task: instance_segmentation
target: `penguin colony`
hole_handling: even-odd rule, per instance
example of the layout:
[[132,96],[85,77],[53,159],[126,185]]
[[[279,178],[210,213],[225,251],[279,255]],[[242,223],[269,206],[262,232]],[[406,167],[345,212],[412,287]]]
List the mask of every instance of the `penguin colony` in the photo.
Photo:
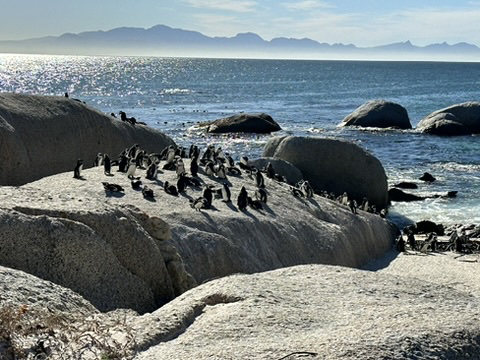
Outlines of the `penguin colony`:
[[[189,189],[202,195],[189,200],[191,208],[197,211],[212,209],[213,200],[217,199],[225,203],[232,203],[231,183],[227,180],[229,176],[239,177],[243,175],[255,185],[255,191],[250,195],[244,186],[239,189],[236,199],[236,205],[240,211],[246,211],[248,207],[259,212],[263,210],[268,198],[265,177],[275,182],[285,184],[293,197],[311,199],[315,194],[338,202],[350,209],[352,213],[357,214],[357,209],[377,214],[375,207],[370,205],[365,197],[360,207],[354,199],[350,199],[346,193],[338,197],[334,194],[323,191],[316,194],[307,180],[303,180],[295,184],[289,184],[284,176],[277,174],[270,162],[264,169],[260,169],[250,164],[248,157],[242,156],[236,164],[231,155],[220,148],[210,144],[202,154],[197,146],[192,144],[188,150],[181,146],[176,147],[172,145],[165,148],[159,153],[148,153],[135,144],[120,153],[115,160],[111,160],[108,154],[99,153],[93,162],[93,166],[103,166],[105,176],[113,177],[112,167],[117,167],[117,173],[123,174],[130,179],[132,189],[141,193],[146,200],[155,201],[155,192],[161,189],[169,195],[174,196],[184,193]],[[104,180],[102,184],[106,194],[119,193],[124,193],[125,189],[121,186]],[[177,180],[176,184],[166,181],[161,181],[157,176],[166,171],[175,172]],[[74,170],[74,178],[83,179],[81,172],[84,162],[79,158]],[[199,178],[198,173],[203,173],[217,184],[207,184]],[[149,185],[143,183],[140,176],[136,176],[139,170],[144,170],[145,178],[150,181]],[[190,159],[188,170],[185,165],[184,159]],[[382,211],[381,216],[387,215]]]

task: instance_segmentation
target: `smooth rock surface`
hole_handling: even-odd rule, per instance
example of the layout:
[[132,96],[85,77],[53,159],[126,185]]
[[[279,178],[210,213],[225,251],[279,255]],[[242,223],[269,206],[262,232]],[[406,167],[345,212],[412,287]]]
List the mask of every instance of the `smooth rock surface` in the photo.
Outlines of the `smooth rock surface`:
[[407,111],[403,106],[395,103],[383,100],[371,100],[362,105],[349,115],[343,119],[342,123],[338,126],[358,126],[363,127],[386,128],[411,129],[412,128]]
[[136,359],[368,359],[455,359],[478,358],[480,354],[479,300],[480,290],[476,275],[480,269],[474,258],[465,258],[463,262],[448,254],[436,254],[421,256],[415,253],[397,255],[393,252],[368,267],[375,271],[368,271],[323,265],[304,265],[251,275],[234,275],[204,284],[190,291],[153,313],[131,319],[141,352]]
[[298,168],[316,191],[328,191],[340,195],[346,192],[360,204],[365,197],[380,210],[386,207],[388,203],[387,184],[387,178],[383,167],[378,159],[362,148],[355,144],[347,141],[324,138],[312,138],[288,136],[279,138],[274,137],[266,144],[263,156],[276,157],[289,162]]
[[248,133],[262,133],[262,134],[274,132],[281,130],[281,128],[275,120],[270,115],[263,113],[257,114],[239,114],[209,122],[199,123],[199,127],[206,128],[208,133],[235,133],[239,132]]
[[63,97],[41,96],[5,93],[0,93],[0,172],[0,185],[21,185],[49,175],[68,171],[72,172],[79,158],[84,160],[84,168],[90,167],[99,152],[107,153],[112,160],[117,158],[120,152],[136,143],[151,152],[159,152],[165,147],[174,143],[172,139],[156,130],[143,125],[132,125],[106,115],[95,109],[78,101]]
[[416,130],[425,133],[436,135],[451,136],[472,134],[476,134],[480,133],[480,102],[466,102],[464,103],[456,104],[436,111],[426,116],[417,126]]

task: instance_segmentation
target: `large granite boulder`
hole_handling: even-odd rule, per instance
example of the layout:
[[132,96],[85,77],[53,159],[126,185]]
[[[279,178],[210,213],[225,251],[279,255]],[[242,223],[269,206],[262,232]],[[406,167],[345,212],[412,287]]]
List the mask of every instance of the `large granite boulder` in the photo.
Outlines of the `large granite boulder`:
[[[34,208],[28,206],[15,206],[11,209],[0,209],[0,265],[19,269],[72,290],[80,294],[98,309],[104,311],[120,308],[129,308],[141,313],[154,310],[196,284],[180,265],[175,268],[168,264],[180,260],[174,251],[164,242],[169,239],[170,232],[167,224],[155,217],[151,218],[137,209],[129,208],[98,211],[87,211],[68,209],[57,210],[45,208]],[[53,198],[48,202],[55,203]]]
[[122,150],[137,143],[143,148],[153,152],[159,152],[166,146],[174,143],[172,139],[156,130],[143,125],[135,126],[106,115],[78,101],[63,97],[39,96],[5,93],[0,93],[0,100],[0,178],[0,185],[21,185],[52,174],[73,170],[79,158],[83,159],[85,168],[90,167],[99,152],[108,153],[113,160]]
[[371,100],[362,105],[349,115],[343,119],[342,123],[338,125],[341,127],[348,126],[372,127],[379,128],[387,128],[408,129],[412,128],[406,109],[401,105],[391,102],[383,100]]
[[305,179],[309,181],[315,191],[325,190],[340,195],[344,192],[361,203],[364,197],[368,198],[370,204],[376,205],[378,210],[388,206],[388,195],[387,178],[383,167],[378,159],[356,144],[347,141],[323,138],[312,138],[288,136],[289,137],[273,138],[266,144],[263,156],[273,156],[288,161],[301,171]]
[[247,133],[260,133],[262,134],[274,132],[281,130],[281,128],[275,120],[270,115],[263,113],[257,114],[239,114],[209,122],[200,123],[199,127],[206,128],[208,133],[236,133],[240,132]]
[[421,132],[435,135],[452,136],[474,134],[480,133],[480,102],[466,102],[464,103],[458,104],[433,112],[420,121],[416,129]]

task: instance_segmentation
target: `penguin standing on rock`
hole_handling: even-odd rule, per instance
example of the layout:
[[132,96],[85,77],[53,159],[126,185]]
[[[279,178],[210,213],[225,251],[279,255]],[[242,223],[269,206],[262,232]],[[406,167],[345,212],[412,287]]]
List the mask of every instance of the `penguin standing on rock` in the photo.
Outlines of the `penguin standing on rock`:
[[127,177],[131,179],[132,178],[134,177],[136,169],[137,168],[136,161],[135,159],[131,159],[128,168],[127,173]]
[[154,162],[152,162],[148,167],[146,173],[146,179],[151,180],[155,180],[157,179],[158,167],[156,163]]
[[178,196],[178,191],[175,185],[171,185],[168,181],[165,181],[164,186],[164,191],[168,194],[175,196]]
[[104,174],[107,175],[111,175],[111,162],[109,157],[108,154],[105,154],[104,157],[104,163],[103,161],[104,169]]
[[237,205],[239,209],[239,210],[244,211],[246,210],[248,202],[247,204],[248,193],[243,185],[238,196],[237,201]]
[[275,171],[271,162],[268,162],[266,169],[266,175],[267,177],[272,179],[275,178]]
[[265,187],[264,178],[261,172],[257,169],[256,168],[253,172],[254,177],[256,186],[259,188],[263,188]]
[[77,179],[82,179],[81,174],[81,172],[83,168],[83,160],[78,158],[77,163],[74,169],[74,175],[73,177]]
[[265,189],[264,188],[260,188],[256,190],[255,193],[256,200],[260,201],[266,204],[267,202],[267,193]]
[[231,193],[227,182],[224,182],[223,185],[222,190],[221,188],[222,200],[223,202],[227,202],[227,203],[231,202]]
[[193,177],[197,177],[198,173],[198,162],[197,157],[193,157],[190,164],[190,173]]
[[153,190],[149,188],[149,187],[145,185],[142,190],[142,195],[143,193],[144,198],[149,199],[154,199],[154,194]]
[[208,209],[211,207],[213,199],[213,193],[210,187],[207,186],[204,190],[202,195],[206,202],[205,203],[205,208]]

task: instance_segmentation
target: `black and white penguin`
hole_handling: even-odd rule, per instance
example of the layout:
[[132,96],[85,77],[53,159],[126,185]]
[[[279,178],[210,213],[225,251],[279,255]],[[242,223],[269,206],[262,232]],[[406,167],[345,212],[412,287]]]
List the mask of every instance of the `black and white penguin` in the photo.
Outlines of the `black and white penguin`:
[[215,159],[218,161],[223,162],[221,163],[225,162],[225,155],[221,147],[218,147],[215,152]]
[[213,193],[210,187],[207,186],[204,190],[202,195],[205,200],[206,200],[205,207],[207,209],[209,209],[211,207],[213,199]]
[[189,186],[197,188],[201,187],[201,182],[197,179],[192,177],[184,176],[185,181],[187,186]]
[[267,202],[267,193],[265,189],[264,188],[260,188],[256,190],[255,193],[256,200],[260,201],[266,204]]
[[134,144],[133,146],[129,148],[126,155],[130,158],[135,158],[139,149],[139,145],[138,144]]
[[133,178],[135,174],[136,169],[137,167],[135,159],[131,159],[129,162],[129,164],[127,172],[127,177],[129,178]]
[[225,153],[225,158],[227,166],[228,167],[235,167],[235,163],[233,159],[229,154],[230,153]]
[[178,196],[178,191],[175,185],[171,185],[168,181],[165,181],[164,186],[164,191],[168,194],[175,196]]
[[226,175],[225,166],[222,164],[218,164],[216,168],[216,172],[215,172],[217,177],[221,179],[226,179]]
[[215,174],[214,163],[210,161],[208,161],[205,165],[205,174],[208,176],[214,176]]
[[154,199],[154,194],[153,190],[146,185],[145,185],[142,190],[142,195],[147,199]]
[[311,198],[314,196],[314,192],[313,189],[307,180],[305,180],[301,183],[301,187],[300,187],[306,198]]
[[251,166],[249,164],[249,160],[247,156],[243,156],[240,158],[240,162],[238,163],[241,169],[244,170],[250,171],[251,170]]
[[247,196],[247,205],[256,210],[262,210],[263,208],[263,207],[260,201],[256,200],[254,200],[249,196]]
[[239,209],[240,210],[242,211],[246,210],[248,202],[247,204],[248,193],[243,185],[238,196],[237,201],[237,205]]
[[241,173],[240,169],[239,169],[235,167],[227,167],[227,173],[230,175],[237,176],[241,175]]
[[179,177],[183,174],[185,174],[185,168],[183,160],[180,158],[179,157],[176,161],[176,172],[177,178],[181,178]]
[[185,191],[187,184],[187,179],[185,175],[185,173],[181,173],[177,181],[177,189],[179,193],[181,193]]
[[157,180],[158,166],[155,162],[152,162],[147,169],[146,174],[146,179],[151,180]]
[[138,190],[140,189],[142,185],[142,181],[140,180],[134,179],[136,180],[131,180],[131,185],[134,190]]
[[94,161],[93,166],[99,166],[103,165],[104,157],[105,156],[101,153],[98,153]]
[[201,209],[205,208],[206,200],[202,197],[198,197],[198,198],[194,200],[190,200],[191,206],[193,208],[197,211],[201,211]]
[[104,174],[106,175],[110,175],[111,173],[111,162],[109,157],[108,154],[105,154],[104,157],[104,163],[103,161],[104,169]]
[[120,155],[119,166],[118,172],[127,172],[128,162],[128,158],[124,155]]
[[303,192],[299,189],[293,186],[291,186],[290,189],[293,196],[301,198],[301,197],[305,197],[304,196]]
[[173,146],[174,145],[169,145],[166,155],[166,163],[169,164],[173,163],[175,159],[175,150]]
[[264,178],[262,174],[259,170],[255,168],[252,173],[253,173],[254,179],[255,179],[255,183],[258,188],[263,188],[265,187]]
[[231,202],[231,193],[227,182],[224,182],[223,185],[222,190],[221,188],[222,200],[223,202],[227,202],[227,203]]
[[83,168],[83,160],[78,158],[77,163],[74,169],[74,175],[73,177],[77,179],[82,179],[81,174],[81,172]]
[[357,206],[356,201],[352,199],[348,199],[347,204],[353,214],[357,214],[357,209],[356,211]]
[[191,176],[195,177],[198,176],[198,162],[197,157],[193,157],[191,160],[190,167],[190,172]]
[[266,175],[267,177],[272,179],[275,178],[275,171],[271,162],[268,162],[266,169]]
[[112,183],[104,182],[102,182],[103,186],[105,191],[110,192],[122,192],[125,190],[120,185]]

